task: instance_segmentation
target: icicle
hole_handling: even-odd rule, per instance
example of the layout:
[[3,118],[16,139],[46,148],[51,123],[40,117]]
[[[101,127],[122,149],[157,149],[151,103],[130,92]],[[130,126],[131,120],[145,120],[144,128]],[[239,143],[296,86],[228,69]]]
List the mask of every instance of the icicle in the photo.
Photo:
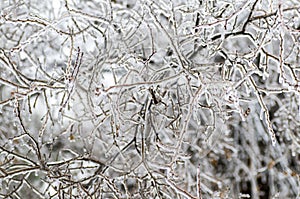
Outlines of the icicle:
[[248,194],[244,194],[240,193],[239,196],[239,198],[250,198],[252,197]]
[[[20,140],[19,138],[19,145],[22,147],[26,145],[25,141],[23,141],[25,140],[21,138]],[[0,184],[1,184],[1,183],[0,182]]]
[[[23,113],[27,111],[25,111],[26,109],[26,105],[25,100],[22,100],[21,105],[21,109]],[[26,99],[26,98],[25,97],[25,99]]]
[[58,113],[58,118],[57,118],[59,126],[60,125],[64,124],[63,123],[62,111],[61,109]]
[[260,116],[260,120],[263,120],[264,115],[264,111],[261,107]]
[[13,151],[15,150],[15,145],[12,139],[9,139],[8,143],[11,148],[10,150]]
[[298,107],[298,116],[300,119],[300,95],[297,97],[299,98]]
[[268,126],[269,136],[270,134],[272,145],[275,146],[277,141],[276,140],[276,136],[274,131],[271,126],[271,123],[268,117],[270,116],[266,115],[266,122]]
[[295,157],[296,155],[294,148],[293,146],[292,151],[292,157]]
[[280,75],[279,79],[279,83],[282,84],[284,81],[282,77]]
[[271,141],[273,146],[275,146],[277,141],[276,142],[276,138],[274,132],[272,131],[273,134],[271,136]]
[[28,121],[31,122],[32,120],[32,114],[27,114],[28,116]]
[[42,136],[38,136],[38,143],[41,144],[42,144]]

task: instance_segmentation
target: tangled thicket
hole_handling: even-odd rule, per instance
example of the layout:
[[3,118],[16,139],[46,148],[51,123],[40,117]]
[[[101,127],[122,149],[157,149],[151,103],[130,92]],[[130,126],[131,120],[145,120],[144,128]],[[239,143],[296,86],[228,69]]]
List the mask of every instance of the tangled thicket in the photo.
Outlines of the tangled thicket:
[[0,198],[7,198],[295,198],[300,196],[299,164],[300,156],[300,75],[299,58],[300,26],[300,8],[298,0],[222,0],[218,1],[210,0],[62,0],[45,1],[33,0],[2,0],[0,6],[0,158]]

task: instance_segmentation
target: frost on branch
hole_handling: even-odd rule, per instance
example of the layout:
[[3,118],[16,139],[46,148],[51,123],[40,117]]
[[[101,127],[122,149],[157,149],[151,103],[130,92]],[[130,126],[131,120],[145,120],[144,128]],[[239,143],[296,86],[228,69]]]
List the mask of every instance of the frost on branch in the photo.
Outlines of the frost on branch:
[[127,0],[98,1],[66,0],[40,1],[36,0],[4,1],[0,4],[0,182],[0,198],[296,198],[300,196],[299,173],[300,106],[299,39],[299,5],[294,1],[277,1],[255,0],[251,1],[179,0],[175,1]]

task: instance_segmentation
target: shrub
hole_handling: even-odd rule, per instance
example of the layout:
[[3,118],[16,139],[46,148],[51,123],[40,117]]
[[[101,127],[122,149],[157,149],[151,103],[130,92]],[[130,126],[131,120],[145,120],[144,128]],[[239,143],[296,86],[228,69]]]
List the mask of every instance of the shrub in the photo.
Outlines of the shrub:
[[5,1],[1,3],[0,30],[0,104],[1,108],[0,127],[0,193],[2,198],[294,198],[299,197],[299,135],[300,131],[299,94],[299,7],[296,1],[271,1],[263,0],[245,1],[183,0],[173,1],[127,0],[98,1],[76,0],[56,0],[50,1],[27,0],[23,1]]

